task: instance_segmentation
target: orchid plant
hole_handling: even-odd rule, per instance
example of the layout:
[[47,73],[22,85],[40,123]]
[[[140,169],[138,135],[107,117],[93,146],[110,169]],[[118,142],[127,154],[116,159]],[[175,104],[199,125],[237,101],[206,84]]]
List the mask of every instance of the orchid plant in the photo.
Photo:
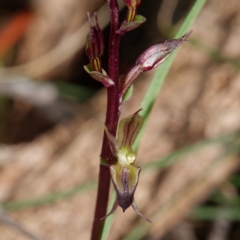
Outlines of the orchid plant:
[[[121,105],[131,97],[134,81],[141,72],[150,70],[160,65],[170,54],[174,50],[178,47],[187,39],[191,32],[190,32],[178,39],[169,40],[151,46],[138,57],[135,63],[123,77],[119,77],[119,49],[121,37],[129,31],[132,31],[146,21],[144,17],[136,14],[142,0],[124,0],[128,10],[125,20],[120,24],[117,0],[108,0],[110,15],[110,24],[111,28],[109,44],[108,69],[107,71],[102,68],[101,58],[104,52],[104,40],[102,31],[99,25],[96,13],[94,14],[95,18],[95,24],[92,23],[89,12],[88,15],[90,30],[86,42],[86,53],[89,59],[89,64],[83,67],[91,77],[100,82],[107,88],[107,108],[104,133],[101,154],[99,179],[97,200],[91,240],[101,239],[104,222],[105,217],[109,216],[119,205],[125,211],[130,205],[141,216],[146,220],[150,222],[138,209],[137,205],[134,199],[134,194],[137,186],[141,168],[134,165],[136,154],[133,150],[132,146],[141,128],[142,122],[142,118],[138,111],[132,115],[119,121]],[[111,179],[115,188],[117,194],[117,198],[113,207],[109,214],[106,215],[110,183]]]

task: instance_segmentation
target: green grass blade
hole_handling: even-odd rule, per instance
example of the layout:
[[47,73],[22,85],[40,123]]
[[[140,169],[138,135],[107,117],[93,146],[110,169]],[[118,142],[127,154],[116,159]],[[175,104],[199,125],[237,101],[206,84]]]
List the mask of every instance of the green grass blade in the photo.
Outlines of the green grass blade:
[[190,215],[190,217],[197,219],[203,220],[207,220],[224,219],[232,221],[240,221],[240,207],[216,207],[204,206],[200,206],[193,210],[193,211]]
[[5,210],[10,211],[23,209],[33,207],[39,207],[43,205],[55,203],[61,200],[70,198],[77,194],[82,193],[91,189],[96,188],[97,185],[95,181],[94,182],[90,182],[85,184],[82,184],[78,186],[68,190],[60,192],[52,193],[39,198],[34,199],[30,199],[18,201],[7,202],[2,204],[1,207]]
[[[176,55],[177,51],[173,52],[170,57],[163,63],[161,65],[157,70],[154,76],[147,92],[143,100],[141,107],[142,109],[141,114],[144,118],[144,120],[143,125],[137,138],[134,145],[134,150],[137,150],[139,146],[143,133],[146,127],[147,122],[153,106],[156,100],[158,94],[163,84],[168,73],[172,63]],[[198,15],[206,1],[207,0],[196,0],[196,1],[192,8],[185,19],[182,25],[177,33],[175,37],[178,38],[182,36],[187,32],[194,21]]]
[[238,138],[240,133],[237,131],[235,132],[226,134],[213,139],[209,139],[200,141],[196,143],[173,152],[164,157],[154,161],[151,161],[143,166],[142,168],[143,170],[152,169],[163,169],[183,160],[184,158],[185,157],[205,147],[216,144],[222,144],[227,145],[234,141]]
[[230,183],[232,183],[234,185],[236,185],[234,186],[239,188],[240,186],[240,175],[238,174],[239,175],[232,176],[230,179]]
[[57,88],[59,90],[60,96],[70,100],[82,102],[85,101],[94,95],[97,91],[94,89],[82,85],[72,84],[74,83],[58,82],[52,82]]

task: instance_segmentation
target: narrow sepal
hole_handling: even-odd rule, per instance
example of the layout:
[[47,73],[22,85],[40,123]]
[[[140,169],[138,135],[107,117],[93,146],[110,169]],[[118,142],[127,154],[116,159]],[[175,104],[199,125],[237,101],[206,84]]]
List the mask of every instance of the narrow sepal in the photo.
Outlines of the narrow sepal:
[[109,145],[112,153],[116,158],[118,154],[118,144],[116,138],[111,134],[109,132],[106,126],[105,127],[105,132],[108,139]]
[[123,210],[123,212],[131,205],[133,201],[133,197],[138,183],[139,175],[141,170],[140,167],[138,167],[131,165],[123,166],[120,164],[116,164],[118,165],[114,165],[110,166],[110,170],[111,176],[117,195],[118,204]]
[[89,65],[85,65],[84,68],[85,70],[91,77],[100,82],[107,88],[114,85],[114,83],[104,70],[102,68],[102,73],[97,71],[94,71],[92,68],[91,64],[87,64]]
[[136,203],[134,199],[133,201],[132,203],[132,207],[138,215],[139,215],[144,219],[149,222],[151,223],[153,222],[146,217],[140,212]]
[[146,20],[146,18],[140,15],[136,15],[134,19],[132,20],[134,21],[127,22],[129,21],[124,21],[121,25],[120,29],[117,32],[117,33],[122,35],[127,32],[135,29],[145,22]]
[[111,211],[105,216],[100,219],[101,220],[103,220],[109,216],[114,213],[118,206],[118,202],[117,199],[116,199],[113,206],[112,207]]
[[136,62],[136,64],[141,66],[142,71],[147,71],[152,69],[158,66],[169,56],[171,52],[181,45],[188,37],[191,33],[191,30],[190,32],[178,39],[168,40],[162,43],[159,43],[154,45],[150,47],[144,52],[140,55]]
[[117,133],[118,145],[119,149],[126,146],[131,147],[132,147],[137,136],[139,132],[143,122],[143,117],[138,114],[141,109],[140,109],[132,115],[128,117],[121,120],[119,124]]

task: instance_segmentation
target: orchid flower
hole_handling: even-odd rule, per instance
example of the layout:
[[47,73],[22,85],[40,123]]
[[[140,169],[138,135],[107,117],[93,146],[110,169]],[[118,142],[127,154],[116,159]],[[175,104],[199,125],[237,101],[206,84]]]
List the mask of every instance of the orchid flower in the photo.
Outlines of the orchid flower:
[[110,215],[116,210],[117,206],[119,206],[123,209],[123,213],[128,207],[132,206],[135,211],[147,221],[152,222],[147,218],[140,212],[134,199],[134,195],[138,182],[140,172],[141,168],[134,165],[136,154],[133,150],[132,147],[140,129],[142,125],[143,119],[139,114],[140,110],[128,117],[121,120],[118,126],[117,139],[112,135],[105,126],[105,132],[107,136],[110,147],[112,153],[117,159],[117,163],[114,165],[110,165],[110,172],[113,184],[117,193],[117,198],[113,207],[109,214],[102,218],[103,219]]

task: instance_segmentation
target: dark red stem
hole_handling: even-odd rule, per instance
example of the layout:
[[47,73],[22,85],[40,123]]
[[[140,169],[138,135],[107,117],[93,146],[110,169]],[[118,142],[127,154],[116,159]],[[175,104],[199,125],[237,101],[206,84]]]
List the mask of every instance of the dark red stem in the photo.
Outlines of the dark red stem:
[[[114,81],[115,85],[107,89],[107,108],[105,124],[108,130],[112,135],[116,136],[117,127],[120,113],[119,92],[118,82],[119,76],[119,57],[120,35],[115,32],[119,29],[119,14],[118,5],[116,0],[108,0],[110,12],[110,21],[111,27],[109,47],[108,74],[113,81]],[[107,214],[107,208],[109,195],[110,181],[110,174],[109,167],[100,164],[100,168],[99,177],[97,199],[94,218],[94,223],[93,221],[91,240],[100,240],[101,238],[104,224],[104,220],[99,220]],[[114,161],[108,142],[106,134],[104,133],[102,148],[101,153],[101,158],[110,163]]]

